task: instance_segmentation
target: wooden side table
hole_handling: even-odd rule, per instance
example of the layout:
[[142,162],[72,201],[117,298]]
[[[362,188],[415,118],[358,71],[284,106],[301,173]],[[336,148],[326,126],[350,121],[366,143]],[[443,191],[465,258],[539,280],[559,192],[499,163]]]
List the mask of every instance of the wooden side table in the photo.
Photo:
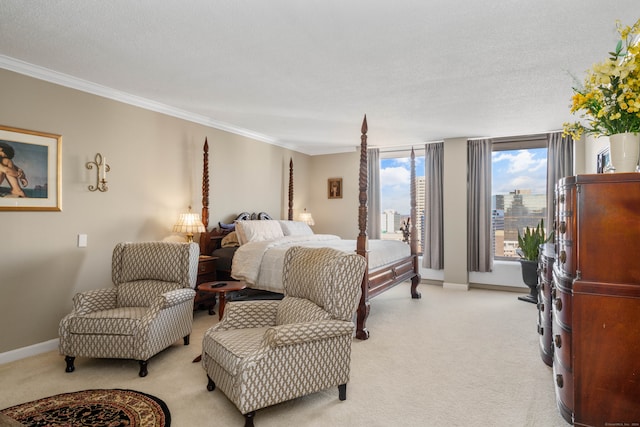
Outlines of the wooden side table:
[[218,312],[220,321],[223,317],[226,300],[226,293],[232,291],[239,291],[246,288],[246,283],[242,281],[215,281],[198,284],[197,288],[198,292],[207,293],[212,293],[219,296],[219,307]]

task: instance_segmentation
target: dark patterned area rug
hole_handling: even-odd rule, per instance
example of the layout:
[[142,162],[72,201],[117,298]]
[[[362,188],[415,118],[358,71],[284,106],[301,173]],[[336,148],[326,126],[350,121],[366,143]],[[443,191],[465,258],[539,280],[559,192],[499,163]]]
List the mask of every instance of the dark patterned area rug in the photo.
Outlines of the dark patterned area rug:
[[153,396],[132,390],[108,389],[95,389],[61,394],[18,405],[1,410],[0,412],[25,426],[34,427],[91,426],[118,427],[122,426],[133,427],[169,427],[171,422],[170,412],[163,401]]

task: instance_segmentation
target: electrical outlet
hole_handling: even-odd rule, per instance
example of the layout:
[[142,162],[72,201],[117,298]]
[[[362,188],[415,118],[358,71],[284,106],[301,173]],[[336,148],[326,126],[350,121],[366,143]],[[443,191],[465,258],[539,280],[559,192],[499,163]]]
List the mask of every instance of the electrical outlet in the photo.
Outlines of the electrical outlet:
[[83,248],[87,247],[87,234],[78,234],[78,237],[77,244],[79,248]]

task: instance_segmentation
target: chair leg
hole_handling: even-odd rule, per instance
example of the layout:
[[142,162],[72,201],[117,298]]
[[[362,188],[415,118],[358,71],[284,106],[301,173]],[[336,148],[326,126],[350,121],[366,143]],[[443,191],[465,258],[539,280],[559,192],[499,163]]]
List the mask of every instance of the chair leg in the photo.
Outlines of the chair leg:
[[209,391],[214,391],[216,387],[215,384],[215,382],[208,376],[207,375],[208,380],[207,389]]
[[75,357],[69,356],[65,356],[66,367],[65,371],[68,373],[73,372],[75,369],[74,365]]
[[253,411],[246,414],[244,414],[245,420],[245,427],[254,427],[254,424],[253,419],[255,415],[255,411]]
[[338,386],[339,394],[339,400],[343,401],[346,400],[346,394],[347,384],[342,384]]
[[142,377],[146,377],[148,373],[147,368],[147,361],[144,361],[140,360],[139,363],[140,367],[139,376]]
[[190,335],[188,335],[183,338],[184,344],[185,346],[189,345],[190,341]]

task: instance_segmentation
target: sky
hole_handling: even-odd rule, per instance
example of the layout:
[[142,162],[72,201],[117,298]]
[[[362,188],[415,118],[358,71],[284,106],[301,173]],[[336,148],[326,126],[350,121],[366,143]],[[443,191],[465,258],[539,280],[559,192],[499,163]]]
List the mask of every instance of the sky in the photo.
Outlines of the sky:
[[[546,192],[546,148],[537,149],[519,150],[495,152],[492,155],[492,176],[493,194],[506,194],[515,190],[531,190],[532,194],[538,194]],[[381,205],[382,211],[389,209],[395,210],[401,214],[408,214],[410,209],[410,158],[381,159],[381,173],[380,177],[381,193]],[[416,156],[416,176],[424,176],[424,156]]]
[[[381,187],[381,205],[382,211],[389,209],[395,210],[401,214],[408,214],[410,210],[410,157],[405,158],[389,159],[381,159],[380,185]],[[424,176],[424,156],[416,156],[416,176]]]

